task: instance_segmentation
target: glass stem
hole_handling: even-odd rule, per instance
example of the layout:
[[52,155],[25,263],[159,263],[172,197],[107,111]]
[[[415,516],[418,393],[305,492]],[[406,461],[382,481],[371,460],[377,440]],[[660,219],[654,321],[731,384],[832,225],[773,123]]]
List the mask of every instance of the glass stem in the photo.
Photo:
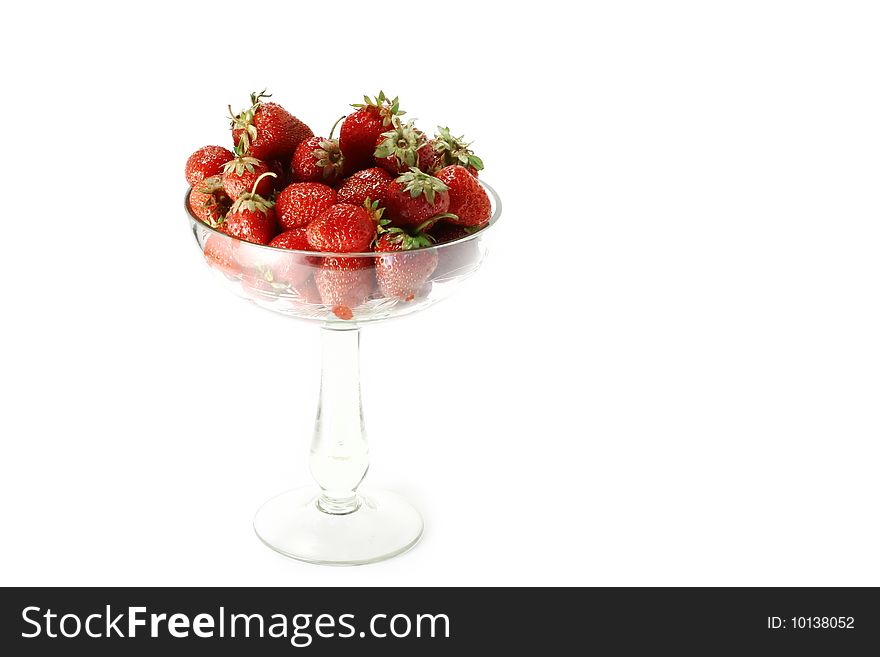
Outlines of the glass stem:
[[369,464],[368,449],[362,411],[359,369],[359,328],[333,328],[325,325],[322,330],[322,370],[319,403],[310,456],[310,471],[322,490],[317,503],[319,509],[329,514],[342,515],[356,511],[360,505],[356,489],[366,474]]

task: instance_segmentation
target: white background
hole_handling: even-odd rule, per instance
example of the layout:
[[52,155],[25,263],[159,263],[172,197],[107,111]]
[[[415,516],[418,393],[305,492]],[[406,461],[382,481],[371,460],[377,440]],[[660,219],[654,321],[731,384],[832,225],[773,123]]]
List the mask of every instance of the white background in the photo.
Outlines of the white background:
[[[2,363],[0,584],[150,585],[841,585],[880,584],[878,500],[880,357],[878,181],[880,177],[880,20],[871,2],[603,3],[477,3],[327,3],[15,4],[5,10],[2,56]],[[406,493],[426,515],[427,535],[414,551],[389,563],[335,570],[284,560],[261,545],[250,528],[253,511],[272,494],[309,481],[306,459],[318,383],[318,329],[250,307],[221,288],[203,263],[183,216],[183,165],[191,150],[208,143],[228,144],[226,106],[242,109],[250,91],[262,88],[322,134],[365,93],[392,92],[427,130],[441,122],[473,139],[505,204],[486,265],[454,298],[423,314],[363,331],[364,396],[372,450],[369,482]]]

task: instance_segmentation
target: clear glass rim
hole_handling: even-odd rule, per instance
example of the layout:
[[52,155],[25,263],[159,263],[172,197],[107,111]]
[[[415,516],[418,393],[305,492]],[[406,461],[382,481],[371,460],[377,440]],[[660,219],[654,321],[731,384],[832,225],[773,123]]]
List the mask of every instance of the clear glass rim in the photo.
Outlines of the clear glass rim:
[[[209,232],[246,245],[250,247],[291,254],[299,254],[304,256],[319,257],[360,258],[366,257],[374,258],[381,253],[374,251],[366,252],[340,253],[298,250],[275,247],[253,243],[227,234],[213,228],[194,215],[189,206],[189,199],[192,189],[188,188],[184,198],[184,206],[190,221],[195,223]],[[493,212],[487,225],[482,230],[455,240],[419,249],[419,251],[437,250],[450,246],[456,245],[479,238],[499,220],[501,213],[501,200],[494,188],[478,177],[478,182],[489,194],[493,207]]]

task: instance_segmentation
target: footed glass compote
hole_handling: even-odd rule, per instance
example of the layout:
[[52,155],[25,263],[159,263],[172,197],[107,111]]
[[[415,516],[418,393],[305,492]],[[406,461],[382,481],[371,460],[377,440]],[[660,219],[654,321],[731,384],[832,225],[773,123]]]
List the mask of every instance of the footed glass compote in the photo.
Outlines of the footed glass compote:
[[287,557],[320,564],[349,565],[371,563],[401,554],[416,544],[424,531],[420,513],[401,497],[388,491],[360,489],[369,466],[368,449],[362,412],[359,370],[359,329],[365,325],[421,311],[451,294],[461,283],[478,269],[486,254],[486,238],[501,214],[501,202],[491,187],[481,181],[492,201],[492,216],[486,228],[454,240],[407,252],[338,254],[291,250],[258,245],[228,236],[197,219],[189,209],[189,194],[185,204],[191,228],[208,264],[232,291],[261,307],[298,319],[313,322],[321,326],[322,362],[319,404],[309,458],[310,471],[317,485],[294,489],[270,499],[258,511],[253,522],[256,533],[266,545]]

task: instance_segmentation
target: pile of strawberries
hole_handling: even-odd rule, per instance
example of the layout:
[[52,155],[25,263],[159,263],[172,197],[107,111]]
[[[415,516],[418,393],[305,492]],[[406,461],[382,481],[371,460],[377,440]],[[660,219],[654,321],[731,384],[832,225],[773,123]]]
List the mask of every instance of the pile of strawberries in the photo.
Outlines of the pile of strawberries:
[[[365,96],[363,104],[354,104],[355,111],[337,121],[327,138],[315,136],[310,128],[278,104],[266,101],[267,93],[251,94],[251,107],[235,115],[230,108],[233,152],[221,146],[204,146],[191,155],[186,164],[186,179],[192,188],[188,202],[194,215],[213,228],[243,241],[280,248],[336,254],[308,259],[315,263],[314,284],[321,303],[327,304],[341,319],[351,319],[351,309],[371,295],[375,283],[384,297],[411,301],[438,266],[437,250],[418,250],[463,237],[486,226],[491,216],[491,202],[476,177],[484,165],[462,138],[453,136],[448,128],[440,127],[431,139],[410,121],[404,122],[397,97],[390,99],[381,92],[373,100]],[[346,257],[340,254],[377,252],[376,258]],[[342,121],[338,138],[332,137],[338,122]]]

